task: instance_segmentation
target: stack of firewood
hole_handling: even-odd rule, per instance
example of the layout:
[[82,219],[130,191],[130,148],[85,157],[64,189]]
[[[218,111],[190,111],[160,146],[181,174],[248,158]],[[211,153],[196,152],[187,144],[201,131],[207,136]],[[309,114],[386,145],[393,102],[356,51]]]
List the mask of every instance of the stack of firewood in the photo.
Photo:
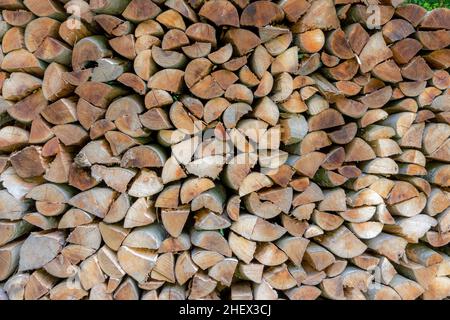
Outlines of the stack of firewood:
[[399,0],[285,0],[275,1],[217,0],[0,0],[0,21],[0,299],[372,299],[446,299],[450,294],[450,51],[450,10],[442,8],[427,12],[422,7]]

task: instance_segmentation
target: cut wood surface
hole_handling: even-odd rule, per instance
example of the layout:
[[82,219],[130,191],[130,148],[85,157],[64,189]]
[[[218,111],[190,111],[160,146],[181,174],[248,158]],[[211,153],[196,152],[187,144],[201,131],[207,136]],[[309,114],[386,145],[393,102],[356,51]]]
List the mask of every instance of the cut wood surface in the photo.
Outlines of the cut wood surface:
[[22,300],[47,299],[135,300],[198,299],[383,300],[448,299],[450,295],[450,8],[429,11],[401,0],[255,0],[0,0],[0,299]]

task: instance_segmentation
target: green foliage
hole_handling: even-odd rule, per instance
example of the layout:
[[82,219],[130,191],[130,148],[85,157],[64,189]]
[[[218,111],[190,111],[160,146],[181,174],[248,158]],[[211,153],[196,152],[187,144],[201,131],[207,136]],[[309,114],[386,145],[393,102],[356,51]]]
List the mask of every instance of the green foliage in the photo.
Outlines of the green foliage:
[[450,0],[410,0],[408,2],[417,4],[423,6],[425,9],[430,10],[437,8],[443,7],[450,8]]

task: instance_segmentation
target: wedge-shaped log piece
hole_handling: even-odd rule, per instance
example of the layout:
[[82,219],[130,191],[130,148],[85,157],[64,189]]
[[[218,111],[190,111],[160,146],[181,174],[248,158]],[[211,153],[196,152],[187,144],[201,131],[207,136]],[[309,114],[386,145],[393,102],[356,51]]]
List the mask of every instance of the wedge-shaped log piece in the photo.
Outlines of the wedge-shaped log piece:
[[293,81],[292,77],[289,73],[285,72],[283,72],[276,76],[274,80],[274,84],[272,92],[272,95],[269,97],[275,102],[280,102],[285,100],[289,98],[293,91]]
[[179,180],[187,177],[187,176],[183,169],[178,162],[175,157],[174,158],[173,156],[168,159],[164,165],[162,172],[162,177],[163,183],[166,183]]
[[393,19],[387,23],[383,26],[382,31],[384,37],[388,43],[396,42],[405,38],[409,35],[415,32],[414,27],[410,23],[405,20],[401,19]]
[[19,271],[31,270],[40,268],[53,259],[60,252],[63,247],[65,237],[63,232],[57,231],[52,232],[39,232],[33,233],[26,239],[20,250]]
[[218,26],[226,26],[239,27],[239,15],[236,9],[232,3],[226,0],[215,0],[211,2],[209,1],[202,6],[199,12],[199,15],[211,21]]
[[357,125],[354,123],[349,123],[332,132],[328,134],[331,141],[338,144],[348,144],[355,137],[357,130]]
[[262,1],[258,1],[252,3],[246,7],[243,11],[241,15],[240,21],[241,25],[246,26],[262,27],[278,21],[284,19],[284,12],[279,6],[274,3],[266,3]]
[[302,262],[306,249],[310,241],[304,238],[300,237],[292,237],[286,236],[276,241],[276,245],[283,251],[284,251],[289,258],[296,266],[300,266]]
[[331,265],[335,262],[335,257],[329,251],[317,244],[312,242],[309,242],[305,252],[304,259],[306,261],[317,271],[321,271]]
[[437,252],[422,244],[415,245],[411,245],[407,247],[407,257],[411,260],[427,267],[443,262],[443,256]]
[[118,252],[118,260],[120,265],[125,272],[133,278],[140,283],[145,282],[148,278],[149,274],[155,265],[157,260],[157,255],[154,251],[146,249],[142,249],[130,248],[126,246],[121,246]]
[[241,118],[252,110],[251,106],[246,103],[240,102],[226,106],[222,116],[223,122],[226,128],[234,128],[237,124],[238,122]]
[[98,165],[94,165],[91,169],[91,173],[93,178],[99,180],[103,180],[110,187],[118,192],[124,193],[127,189],[127,185],[136,174],[136,172],[132,170],[123,168],[113,167],[109,168],[104,166]]
[[24,300],[37,300],[48,293],[52,287],[57,283],[57,279],[49,274],[43,270],[38,270],[33,272],[30,277],[28,282],[25,287],[24,296]]
[[191,258],[190,253],[187,251],[184,252],[178,256],[175,266],[175,274],[177,282],[181,285],[185,284],[185,283],[197,273],[198,269],[198,268],[194,263]]
[[387,204],[391,205],[396,203],[410,199],[416,196],[419,196],[419,192],[417,190],[413,185],[406,182],[401,181],[397,181],[394,186],[391,190],[388,200],[387,199]]
[[41,175],[45,172],[47,165],[44,159],[41,155],[41,148],[33,146],[29,146],[15,153],[10,156],[10,161],[17,175],[22,178],[29,178],[36,177]]
[[70,84],[66,82],[62,79],[62,74],[67,72],[67,68],[64,66],[55,62],[53,62],[47,67],[44,75],[42,87],[44,96],[50,101],[54,101],[60,98],[70,95],[73,91],[74,87]]
[[194,117],[191,117],[188,112],[183,106],[182,102],[175,101],[170,108],[169,115],[171,121],[175,127],[184,133],[192,135],[199,130],[198,124]]
[[5,99],[15,101],[21,100],[42,86],[42,80],[34,76],[27,73],[21,72],[13,72],[9,78],[5,79],[2,89],[2,94]]
[[141,78],[142,80],[147,81],[149,80],[151,76],[155,74],[157,71],[157,65],[152,57],[152,52],[149,48],[148,50],[143,50],[138,53],[137,54],[133,64],[134,70],[137,76]]
[[213,212],[220,214],[223,210],[225,203],[225,199],[224,195],[226,190],[221,186],[216,187],[208,190],[194,198],[191,203],[191,210],[195,211],[199,210],[203,208],[210,210]]
[[444,144],[445,140],[450,136],[450,126],[446,124],[436,123],[426,125],[425,129],[423,133],[423,149],[425,153],[430,155],[434,152],[437,151],[440,146]]
[[[8,208],[8,202],[12,203],[12,207],[14,207],[15,203],[12,199],[14,198],[18,200],[23,199],[25,195],[39,185],[40,183],[39,179],[35,179],[27,180],[20,178],[12,167],[8,167],[0,176],[0,181],[2,182],[5,189],[0,191],[2,193],[2,197],[10,195],[12,195],[12,198],[6,197],[3,202]],[[4,165],[7,167],[8,163],[5,156],[5,161]],[[23,201],[21,205],[25,207],[26,201]],[[11,209],[11,212],[14,213],[14,209]],[[8,199],[9,201],[5,200]],[[3,211],[6,212],[7,210]]]
[[77,117],[76,105],[72,100],[63,98],[51,104],[44,109],[41,114],[46,120],[52,124],[58,125],[76,122],[78,120]]
[[95,188],[90,190],[80,193],[71,198],[68,203],[73,206],[83,210],[96,216],[102,218],[106,215],[114,199],[116,193],[112,190],[108,188]]
[[140,97],[136,95],[127,95],[129,96],[122,97],[115,100],[109,105],[105,115],[105,119],[108,120],[114,121],[118,119],[123,116],[140,113],[145,110],[142,101]]
[[223,260],[224,256],[217,252],[213,251],[204,250],[196,248],[192,251],[192,254],[191,254],[193,262],[203,270],[205,270]]
[[74,208],[72,208],[65,212],[64,214],[59,221],[58,225],[58,229],[74,228],[80,225],[88,224],[94,221],[92,220],[94,219],[92,215],[82,210]]
[[87,259],[80,264],[80,271],[79,275],[80,279],[80,283],[85,290],[89,290],[98,284],[105,283],[106,278],[101,269],[99,265],[99,261],[98,260],[97,255],[92,255]]
[[228,239],[229,246],[234,254],[241,260],[248,264],[251,262],[254,256],[256,248],[256,243],[239,236],[232,232],[230,232]]
[[37,118],[39,113],[47,107],[48,103],[45,98],[41,89],[38,89],[33,93],[29,95],[23,99],[17,102],[6,110],[11,117],[19,121],[19,122],[28,123],[32,122],[36,118]]
[[306,204],[323,200],[324,199],[324,195],[322,190],[318,185],[313,182],[311,182],[307,188],[301,193],[293,197],[293,206],[295,207]]
[[385,42],[383,38],[383,33],[379,32],[371,36],[367,43],[362,50],[360,56],[359,54],[359,58],[361,65],[361,71],[364,73],[370,71],[379,63],[391,57],[393,52],[387,47]]
[[127,212],[124,223],[124,228],[130,228],[138,226],[144,226],[150,224],[154,222],[156,218],[156,210],[153,201],[149,201],[144,198],[139,198],[133,203]]
[[217,252],[227,257],[231,257],[232,253],[230,248],[227,242],[223,236],[219,232],[213,231],[192,231],[191,236],[191,242],[196,246],[203,249]]
[[223,167],[225,164],[225,158],[222,156],[211,156],[207,157],[204,157],[200,159],[195,160],[186,165],[186,168],[188,172],[195,175],[199,177],[208,177],[213,179],[217,179],[217,178],[222,171]]
[[343,219],[339,216],[325,212],[317,211],[319,210],[314,210],[311,217],[312,218],[311,220],[323,230],[326,231],[331,231],[336,229],[343,223]]
[[114,164],[119,163],[119,159],[113,156],[110,149],[109,145],[106,140],[97,140],[90,142],[82,148],[75,158],[75,163],[80,166],[85,167],[90,166],[94,164]]
[[138,300],[139,298],[139,289],[137,284],[135,280],[131,277],[126,277],[124,281],[121,284],[119,280],[115,283],[111,282],[111,286],[118,288],[114,291],[113,298],[115,300]]
[[[289,257],[285,253],[272,243],[263,243],[257,247],[255,254],[255,259],[263,265],[268,266],[277,266],[287,261]],[[252,264],[248,265],[246,277],[253,280],[253,278],[258,278],[258,283],[261,276],[262,270],[255,265],[252,269]],[[256,274],[255,275],[249,276],[251,272]]]
[[177,252],[189,250],[191,247],[191,243],[189,235],[185,233],[182,233],[179,237],[175,238],[169,237],[165,239],[161,245],[160,249],[157,251],[160,253],[173,252]]
[[427,202],[426,197],[424,193],[421,193],[417,196],[409,199],[402,202],[397,203],[389,207],[390,210],[393,214],[401,216],[411,217],[416,215],[420,213],[425,207]]
[[133,229],[126,237],[122,243],[122,245],[132,248],[144,248],[149,249],[156,250],[160,248],[161,244],[165,237],[165,231],[160,225],[154,224],[146,226]]
[[216,280],[221,284],[227,287],[231,286],[231,282],[232,282],[235,271],[239,261],[235,258],[226,258],[215,265],[209,270],[208,274],[211,278]]
[[[68,278],[72,277],[79,272],[79,268],[74,265],[71,258],[66,256],[67,255],[59,254],[51,261],[44,266],[44,270],[49,274],[55,277],[62,278]],[[91,255],[94,252],[90,252]],[[88,258],[84,256],[85,259]]]
[[75,281],[71,281],[67,280],[61,282],[55,286],[50,290],[50,300],[80,300],[84,297],[88,295],[88,292],[83,289],[79,280],[77,278]]
[[166,69],[161,71],[160,71],[151,76],[148,83],[148,87],[151,89],[159,89],[164,90],[175,93],[180,93],[183,85],[184,72],[176,69]]
[[177,208],[179,205],[179,192],[181,185],[182,184],[176,183],[175,184],[169,185],[164,188],[164,189],[158,196],[155,203],[155,207],[164,208]]
[[190,212],[189,208],[182,207],[175,209],[163,209],[161,212],[161,218],[163,225],[165,229],[171,236],[176,237],[180,236],[183,230],[183,228],[186,222]]
[[109,84],[100,82],[88,81],[80,85],[75,89],[75,93],[85,100],[98,107],[105,108],[116,98],[126,92],[122,87],[109,85]]
[[320,0],[318,1],[314,1],[301,19],[295,23],[291,30],[294,32],[303,32],[314,29],[321,29],[325,30],[336,29],[340,26],[339,20],[336,13],[336,9],[332,0]]
[[25,72],[40,77],[44,75],[45,67],[45,63],[39,60],[31,53],[24,49],[19,49],[8,53],[4,58],[1,65],[2,69],[9,72]]
[[180,198],[182,203],[185,204],[191,201],[196,197],[205,191],[214,188],[215,184],[211,180],[207,178],[188,178],[183,184],[180,191]]
[[2,281],[6,279],[11,276],[16,269],[19,263],[20,257],[20,250],[24,242],[25,241],[16,241],[0,247],[0,278]]
[[420,81],[427,80],[432,78],[433,74],[431,69],[426,62],[422,57],[419,56],[414,58],[406,65],[401,68],[402,76],[407,79],[415,81]]
[[273,241],[279,239],[287,230],[277,224],[273,224],[259,217],[247,214],[240,215],[240,216],[238,221],[232,223],[231,230],[244,237],[250,240],[259,241]]
[[275,267],[269,268],[265,273],[264,271],[263,277],[267,282],[270,286],[278,290],[287,290],[292,288],[297,285],[297,283],[288,270],[287,266],[285,264]]
[[101,58],[112,57],[112,51],[108,47],[106,39],[102,36],[92,36],[90,37],[86,37],[76,43],[73,50],[72,60],[72,64],[74,71],[82,71],[89,62],[96,61]]
[[252,172],[246,177],[244,179],[241,184],[239,188],[239,194],[241,197],[246,195],[252,192],[257,191],[265,187],[269,187],[273,185],[273,183],[271,179],[265,175],[261,173],[257,172]]
[[262,218],[269,219],[273,218],[280,214],[281,210],[276,205],[269,201],[262,201],[258,194],[253,192],[245,197],[244,202],[246,208],[249,212],[254,214]]
[[231,43],[235,52],[240,56],[242,56],[246,54],[259,45],[260,45],[261,41],[257,35],[250,31],[245,29],[231,29],[224,35],[225,39]]
[[126,7],[124,11],[117,13],[122,13],[123,17],[128,20],[136,23],[155,18],[161,11],[158,5],[153,2],[149,3],[143,0],[132,0]]
[[135,180],[133,182],[128,191],[129,195],[136,197],[148,197],[158,193],[163,190],[164,186],[161,177],[157,176],[156,172],[146,169],[142,169]]
[[406,38],[392,45],[391,48],[394,60],[399,64],[404,64],[409,62],[419,52],[423,45],[419,41],[410,38]]
[[199,299],[204,298],[211,294],[217,286],[217,282],[204,273],[198,273],[193,277],[192,281],[192,285],[190,289],[189,298],[190,299]]
[[314,131],[339,126],[345,124],[341,114],[335,109],[326,109],[318,114],[311,117],[308,122],[309,131]]
[[323,200],[319,203],[318,210],[321,211],[344,211],[347,209],[345,201],[345,192],[342,188],[337,188],[335,189],[323,191],[325,192],[323,193],[324,197]]
[[157,168],[163,167],[163,166],[167,159],[165,153],[162,148],[156,145],[147,145],[141,146],[134,147],[128,150],[123,156],[121,162],[121,167],[132,168],[140,168],[140,169],[148,167]]
[[[428,195],[428,199],[427,204],[425,210],[425,212],[431,216],[435,216],[440,213],[448,211],[446,209],[450,206],[450,202],[448,198],[442,190],[438,188],[432,188],[430,193]],[[441,220],[447,214],[443,213],[441,216]]]
[[90,224],[78,226],[71,232],[67,238],[67,242],[80,245],[86,247],[97,250],[101,246],[102,237],[97,223],[92,223]]
[[256,164],[257,160],[257,155],[254,153],[242,153],[231,159],[225,167],[224,172],[224,181],[227,186],[235,190],[239,190],[239,189],[242,184],[243,180],[247,177],[250,172],[252,167]]
[[447,30],[437,30],[435,31],[417,31],[415,35],[416,37],[427,50],[438,50],[443,49],[449,45],[450,41],[450,35]]
[[363,253],[368,247],[362,242],[348,229],[343,225],[336,230],[325,234],[317,238],[318,242],[336,255],[342,258],[352,258],[357,256]]
[[366,241],[368,247],[378,253],[397,263],[403,258],[405,254],[405,249],[408,242],[403,238],[384,233],[381,234],[374,238]]
[[418,298],[425,290],[417,283],[402,276],[397,274],[392,280],[389,285],[398,293],[403,300],[414,300]]
[[348,224],[349,229],[360,239],[371,239],[375,237],[380,234],[383,229],[383,225],[381,222],[369,221],[368,222],[356,223],[352,223]]
[[179,68],[184,66],[186,59],[184,55],[180,53],[173,51],[165,51],[160,48],[156,46],[152,46],[152,57],[156,63],[160,66],[164,68]]
[[2,296],[5,295],[7,297],[3,299],[14,300],[23,300],[24,298],[24,290],[26,286],[29,281],[30,275],[27,273],[20,273],[22,274],[17,274],[11,277],[5,284],[4,289],[2,289]]
[[269,190],[263,192],[259,194],[260,199],[263,200],[267,200],[271,202],[276,205],[279,209],[286,213],[290,211],[293,195],[293,189],[288,187],[289,188],[276,188]]
[[321,292],[322,291],[318,288],[313,286],[304,285],[297,287],[296,287],[286,291],[285,293],[291,301],[292,300],[315,300],[320,296]]
[[400,218],[396,219],[395,225],[386,225],[384,229],[388,232],[398,235],[408,240],[408,242],[417,243],[421,237],[423,237],[432,227],[437,225],[436,220],[426,215],[422,214],[419,214],[412,217],[406,218]]
[[398,166],[395,162],[395,161],[389,158],[377,158],[368,162],[363,165],[362,171],[366,173],[371,174],[390,175],[397,174],[399,170]]
[[174,270],[175,262],[173,253],[165,253],[158,256],[156,264],[151,273],[152,280],[154,279],[171,283],[175,283],[175,272]]

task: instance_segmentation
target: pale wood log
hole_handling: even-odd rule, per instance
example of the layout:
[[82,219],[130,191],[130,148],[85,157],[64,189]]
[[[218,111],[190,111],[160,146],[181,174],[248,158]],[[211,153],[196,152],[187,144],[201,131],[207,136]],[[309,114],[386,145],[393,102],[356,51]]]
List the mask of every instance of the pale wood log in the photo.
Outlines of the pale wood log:
[[32,233],[25,241],[20,250],[19,270],[23,271],[35,269],[39,269],[54,258],[62,249],[65,237],[64,233],[57,231],[49,233],[44,232]]
[[25,287],[29,280],[30,275],[27,273],[20,273],[13,276],[5,283],[4,288],[9,300],[22,300],[24,299],[24,295]]
[[131,277],[127,277],[117,288],[114,292],[113,296],[114,300],[138,300],[139,298],[139,291],[138,287],[136,283]]
[[367,246],[371,249],[380,254],[385,256],[391,260],[397,262],[404,257],[405,253],[405,249],[408,242],[402,238],[384,233],[381,233],[376,237],[367,241]]
[[185,283],[197,273],[198,269],[198,268],[194,263],[189,252],[185,251],[180,255],[178,257],[175,266],[175,274],[177,282],[181,285]]
[[0,274],[0,278],[2,281],[6,279],[11,276],[16,269],[19,263],[20,257],[20,251],[23,244],[23,241],[18,240],[5,245],[0,248],[0,270],[1,270]]
[[92,223],[90,224],[78,226],[71,232],[67,238],[67,242],[84,246],[96,250],[100,247],[102,239],[98,224],[96,223]]
[[157,258],[157,254],[150,250],[144,249],[130,248],[126,246],[121,246],[118,252],[118,260],[120,265],[126,273],[140,283],[146,281],[149,274],[155,265]]

